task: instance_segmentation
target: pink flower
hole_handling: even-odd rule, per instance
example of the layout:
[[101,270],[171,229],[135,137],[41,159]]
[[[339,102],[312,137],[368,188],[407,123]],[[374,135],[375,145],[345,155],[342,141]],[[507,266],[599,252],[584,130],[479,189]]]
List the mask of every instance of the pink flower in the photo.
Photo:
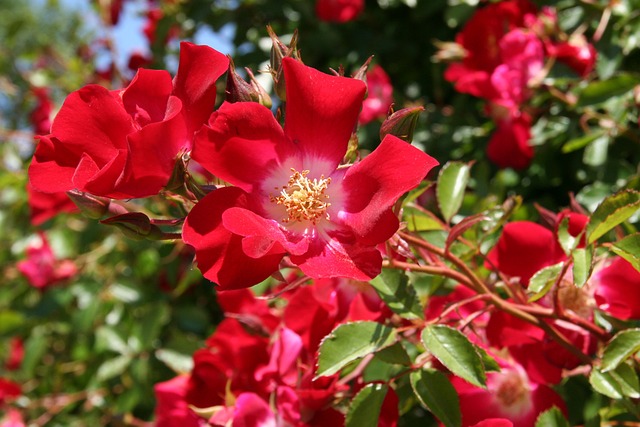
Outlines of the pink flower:
[[187,386],[189,377],[186,375],[181,375],[165,382],[157,383],[154,387],[154,391],[156,399],[156,403],[155,414],[156,416],[155,427],[197,427],[201,426],[200,419],[189,407],[185,399]]
[[595,297],[598,307],[602,310],[617,318],[624,320],[635,319],[640,319],[640,273],[629,262],[624,259],[616,256],[609,264],[595,272],[592,279],[595,283]]
[[23,419],[21,412],[13,408],[9,408],[5,415],[0,419],[0,427],[27,427]]
[[558,243],[555,234],[545,227],[529,221],[517,221],[506,224],[497,244],[488,252],[486,267],[494,268],[505,275],[518,278],[523,285],[527,286],[531,277],[542,268],[552,265],[563,260],[565,255]]
[[44,233],[40,232],[38,241],[30,245],[27,249],[27,259],[17,263],[17,269],[24,275],[32,286],[41,289],[58,282],[66,280],[74,276],[77,272],[77,268],[74,262],[70,260],[60,260],[56,258],[48,242]]
[[[522,367],[514,362],[501,361],[501,372],[487,372],[487,390],[472,385],[457,377],[452,377],[452,383],[459,394],[462,417],[462,426],[472,426],[485,420],[493,418],[502,418],[510,421],[515,425],[521,427],[533,427],[538,416],[543,412],[555,406],[566,413],[565,404],[559,395],[546,385],[536,383],[531,381]],[[503,422],[480,424],[482,426],[505,426]]]
[[380,273],[382,258],[375,246],[391,237],[398,229],[399,221],[391,208],[400,196],[417,185],[437,163],[433,158],[394,136],[387,136],[373,153],[349,167],[339,167],[357,120],[365,90],[364,83],[358,80],[327,75],[286,57],[283,62],[286,83],[287,109],[284,131],[269,109],[257,103],[226,103],[210,118],[209,127],[200,132],[192,155],[202,166],[221,179],[235,186],[220,188],[210,193],[191,210],[184,225],[183,240],[195,248],[198,264],[205,277],[219,285],[222,290],[249,287],[263,280],[279,268],[280,261],[286,256],[306,274],[314,278],[345,277],[368,281]]
[[325,21],[342,23],[354,20],[364,9],[364,0],[316,0],[316,13],[319,19]]
[[387,118],[387,114],[393,102],[393,88],[389,77],[381,66],[375,65],[370,71],[366,73],[367,92],[367,97],[364,101],[362,110],[359,117],[359,124],[365,124],[377,119]]
[[167,71],[140,69],[128,87],[119,91],[110,91],[98,85],[88,85],[68,96],[53,122],[51,134],[40,137],[29,171],[31,183],[39,192],[60,192],[75,189],[96,195],[114,198],[131,198],[155,195],[166,185],[173,171],[177,156],[191,148],[193,135],[207,119],[214,108],[216,90],[215,81],[227,70],[228,58],[209,47],[183,42],[181,46],[179,70],[173,81]]
[[215,414],[209,419],[209,423],[214,426],[227,426],[232,425],[235,427],[277,427],[276,417],[268,403],[255,393],[249,392],[244,392],[238,396],[232,409],[228,408],[222,409]]

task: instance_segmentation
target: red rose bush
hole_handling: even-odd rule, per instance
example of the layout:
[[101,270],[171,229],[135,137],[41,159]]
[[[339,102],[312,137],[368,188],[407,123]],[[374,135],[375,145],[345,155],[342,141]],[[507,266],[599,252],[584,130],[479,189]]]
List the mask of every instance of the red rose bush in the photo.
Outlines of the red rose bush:
[[[27,175],[32,226],[40,227],[34,243],[25,239],[10,249],[22,257],[5,271],[33,287],[24,298],[29,311],[44,317],[73,296],[73,320],[83,332],[72,338],[85,346],[73,353],[84,360],[79,368],[70,361],[63,368],[81,378],[94,362],[93,349],[113,352],[88,374],[90,389],[49,400],[29,402],[30,380],[22,388],[12,379],[29,377],[39,357],[47,364],[69,344],[41,348],[18,328],[26,322],[20,314],[8,313],[0,332],[13,339],[2,362],[10,375],[2,378],[1,421],[20,425],[29,405],[63,404],[50,410],[100,405],[109,393],[122,394],[126,423],[135,418],[124,389],[149,374],[146,361],[163,364],[148,391],[157,426],[411,426],[410,419],[448,427],[564,425],[565,418],[585,424],[568,389],[588,382],[599,402],[609,397],[619,408],[633,408],[640,395],[636,366],[640,337],[636,324],[640,315],[638,234],[632,224],[640,204],[636,181],[597,201],[569,194],[569,208],[527,207],[519,196],[480,199],[469,190],[485,191],[471,162],[448,161],[433,175],[440,162],[427,153],[430,141],[412,141],[423,107],[407,101],[393,111],[393,86],[380,66],[367,73],[368,61],[350,78],[342,66],[331,75],[303,63],[296,32],[287,47],[268,29],[273,42],[270,66],[275,102],[248,67],[245,81],[230,58],[209,47],[182,42],[176,74],[140,67],[124,88],[111,90],[93,83],[69,94],[50,124],[46,119],[54,106],[46,104],[37,115],[37,143]],[[482,3],[455,38],[462,54],[443,75],[459,92],[483,99],[484,111],[495,121],[486,156],[499,167],[526,170],[533,162],[532,127],[542,112],[535,95],[557,60],[582,78],[593,73],[596,52],[583,35],[561,33],[554,8],[538,8],[526,0]],[[158,246],[130,265],[122,258],[117,268],[128,280],[111,279],[108,269],[100,270],[100,280],[87,280],[84,269],[123,250],[123,242],[110,237],[75,260],[57,257],[46,236],[58,213],[74,214],[78,211],[99,222],[100,233],[113,225],[134,241],[130,254],[152,241]],[[363,2],[316,2],[319,18],[344,23],[361,13]],[[68,216],[64,235],[79,235],[92,225]],[[117,325],[126,317],[141,337],[125,339]],[[152,20],[154,38],[169,7]],[[358,145],[380,123],[374,144]],[[61,333],[57,325],[37,331],[40,335]],[[145,281],[146,289],[130,287],[134,279]],[[83,288],[94,285],[100,289],[98,297]]]

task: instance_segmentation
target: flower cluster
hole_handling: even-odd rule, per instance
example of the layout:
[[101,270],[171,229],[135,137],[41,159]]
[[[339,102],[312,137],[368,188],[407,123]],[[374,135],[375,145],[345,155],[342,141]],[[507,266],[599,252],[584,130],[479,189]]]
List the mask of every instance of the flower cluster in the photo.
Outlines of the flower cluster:
[[488,113],[496,124],[496,129],[487,147],[487,154],[490,160],[502,168],[511,167],[517,169],[527,168],[533,159],[533,148],[530,143],[533,117],[526,106],[535,88],[540,86],[553,59],[565,63],[581,76],[589,74],[595,65],[596,51],[581,33],[569,36],[559,31],[555,9],[546,8],[539,12],[530,0],[508,0],[489,4],[477,10],[456,38],[457,48],[447,47],[460,52],[463,60],[450,64],[445,73],[445,78],[454,83],[457,91],[485,99]]

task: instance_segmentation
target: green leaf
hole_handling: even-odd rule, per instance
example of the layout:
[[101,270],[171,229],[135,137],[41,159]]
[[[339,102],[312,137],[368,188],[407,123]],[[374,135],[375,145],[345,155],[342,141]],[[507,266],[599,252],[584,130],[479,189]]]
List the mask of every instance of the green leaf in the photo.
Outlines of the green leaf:
[[605,134],[605,130],[598,130],[580,137],[572,139],[566,142],[563,146],[561,150],[564,153],[569,153],[581,149],[586,146],[593,141]]
[[424,310],[414,288],[409,281],[407,276],[401,271],[397,269],[383,269],[380,275],[373,279],[370,283],[376,290],[381,299],[387,304],[390,309],[405,319],[424,319]]
[[595,248],[592,246],[575,249],[572,254],[573,266],[573,277],[575,285],[580,288],[587,282],[593,271],[594,263],[593,264],[594,256],[594,252]]
[[529,302],[535,301],[543,297],[550,290],[557,279],[563,267],[563,262],[545,267],[534,274],[531,278],[529,284],[528,291],[533,294],[529,297]]
[[410,366],[412,362],[407,352],[400,342],[396,342],[396,343],[377,352],[376,355],[379,359],[387,363],[401,365]]
[[191,371],[193,367],[193,358],[191,354],[183,354],[171,349],[162,349],[162,348],[155,351],[156,358],[162,362],[173,371],[178,374],[187,373]]
[[98,369],[96,373],[96,377],[98,381],[104,381],[117,376],[121,375],[128,367],[133,359],[128,355],[120,355],[108,360],[103,363]]
[[447,427],[457,427],[461,426],[461,414],[458,394],[446,375],[439,371],[431,369],[423,369],[410,373],[410,380],[413,391],[421,403],[436,417]]
[[590,143],[586,148],[583,154],[583,160],[584,164],[595,167],[603,165],[606,162],[608,154],[608,150],[610,139],[609,135],[603,135]]
[[592,215],[586,228],[587,242],[591,244],[606,233],[630,217],[640,208],[640,192],[629,190],[625,190],[605,198]]
[[612,251],[630,263],[636,270],[640,271],[640,233],[636,233],[625,237],[609,246]]
[[496,360],[491,356],[481,347],[476,347],[476,350],[480,356],[485,370],[486,371],[500,372],[501,370],[500,366]]
[[407,229],[411,232],[437,230],[443,230],[443,223],[432,213],[428,211],[421,210],[411,206],[404,207],[403,214],[404,218],[407,224]]
[[615,369],[625,360],[640,350],[640,328],[635,329],[628,329],[620,332],[613,337],[607,345],[603,352],[601,369],[604,373]]
[[461,206],[465,192],[469,179],[471,164],[459,162],[448,162],[441,169],[437,180],[436,195],[437,202],[443,217],[447,223],[450,222],[451,218],[456,214]]
[[570,427],[570,425],[560,409],[555,406],[545,411],[539,415],[536,421],[535,427]]
[[457,330],[444,325],[429,325],[423,330],[421,338],[424,345],[439,361],[453,373],[470,383],[486,389],[486,377],[481,357],[477,352],[474,346],[467,337]]
[[96,331],[96,350],[101,351],[102,349],[106,349],[122,354],[128,354],[132,352],[126,342],[112,329],[106,326],[100,326]]
[[0,312],[0,335],[13,335],[16,330],[24,324],[25,318],[23,314],[19,312],[11,310],[4,310]]
[[333,375],[349,363],[357,359],[392,345],[396,339],[396,330],[378,323],[370,321],[362,321],[340,325],[324,338],[320,344],[316,377]]
[[369,384],[362,388],[352,401],[347,413],[345,423],[345,427],[377,427],[382,405],[385,397],[388,391],[388,386],[384,384]]
[[577,246],[580,236],[576,237],[572,236],[569,232],[569,216],[563,218],[558,227],[557,234],[558,241],[560,244],[565,254],[569,255],[573,249]]
[[603,372],[598,369],[593,369],[589,378],[589,381],[595,391],[614,399],[621,399],[625,397],[637,398],[640,397],[640,386],[636,372],[631,366],[624,363],[619,365],[614,371]]
[[622,73],[605,80],[598,80],[593,82],[588,85],[580,92],[577,106],[581,107],[603,103],[614,97],[626,94],[633,89],[636,85],[640,84],[640,78],[636,75],[626,73]]

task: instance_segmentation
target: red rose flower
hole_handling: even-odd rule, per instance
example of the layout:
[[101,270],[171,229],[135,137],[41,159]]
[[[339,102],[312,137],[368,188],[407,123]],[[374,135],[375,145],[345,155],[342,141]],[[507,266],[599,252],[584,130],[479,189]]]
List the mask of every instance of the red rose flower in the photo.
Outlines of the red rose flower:
[[604,311],[615,317],[623,320],[636,319],[640,319],[640,273],[629,262],[622,258],[617,257],[605,267],[597,271],[594,275],[592,279],[595,283],[595,299],[599,308]]
[[53,103],[50,98],[49,93],[49,89],[45,87],[35,87],[31,90],[37,99],[36,105],[30,114],[30,120],[32,125],[33,131],[36,135],[44,135],[50,133],[51,123],[51,117],[53,109]]
[[[522,367],[514,362],[501,361],[501,372],[487,372],[487,388],[483,389],[472,385],[457,377],[452,377],[452,382],[459,395],[462,418],[462,426],[471,426],[491,418],[501,418],[511,421],[514,425],[522,427],[533,427],[539,414],[555,406],[566,413],[565,404],[560,396],[548,386],[531,381]],[[482,425],[501,426],[506,424],[497,422]]]
[[531,118],[526,114],[522,113],[505,119],[501,119],[497,121],[497,127],[492,135],[487,147],[487,155],[490,160],[498,166],[502,168],[510,167],[516,169],[523,169],[529,166],[533,158],[534,153],[533,148],[529,143],[531,135]]
[[538,271],[543,268],[554,264],[563,260],[565,256],[553,232],[543,226],[527,221],[517,221],[506,224],[496,246],[487,255],[487,267],[496,269],[507,276],[518,277],[523,285],[527,286],[530,278]]
[[184,241],[195,248],[198,264],[205,277],[220,285],[222,290],[249,287],[263,280],[279,268],[280,262],[285,255],[306,274],[314,278],[345,277],[368,281],[380,272],[382,258],[375,246],[391,237],[400,226],[392,207],[400,196],[417,185],[437,163],[433,158],[394,136],[387,136],[376,150],[361,161],[348,167],[339,167],[344,156],[362,104],[365,88],[363,81],[324,74],[289,58],[283,60],[287,99],[284,131],[269,109],[257,103],[224,104],[210,119],[209,126],[199,133],[192,155],[202,166],[223,180],[237,187],[218,188],[196,204],[187,217],[183,231]]
[[76,189],[96,195],[114,198],[134,198],[154,195],[166,185],[172,173],[176,157],[183,151],[190,150],[193,134],[206,120],[213,110],[215,103],[215,81],[227,70],[228,58],[209,47],[182,42],[179,69],[173,81],[167,71],[140,69],[128,87],[120,91],[110,91],[98,85],[88,85],[68,96],[53,122],[51,134],[40,137],[29,172],[31,182],[35,189],[46,192],[58,192]]
[[317,0],[316,5],[316,13],[319,19],[326,21],[342,23],[350,21],[356,18],[364,9],[364,0]]
[[155,424],[156,427],[197,427],[201,426],[200,418],[194,412],[190,410],[189,406],[185,399],[187,386],[189,378],[187,375],[181,375],[167,381],[155,384],[154,388],[154,392],[156,399],[156,404],[155,413],[156,417]]

